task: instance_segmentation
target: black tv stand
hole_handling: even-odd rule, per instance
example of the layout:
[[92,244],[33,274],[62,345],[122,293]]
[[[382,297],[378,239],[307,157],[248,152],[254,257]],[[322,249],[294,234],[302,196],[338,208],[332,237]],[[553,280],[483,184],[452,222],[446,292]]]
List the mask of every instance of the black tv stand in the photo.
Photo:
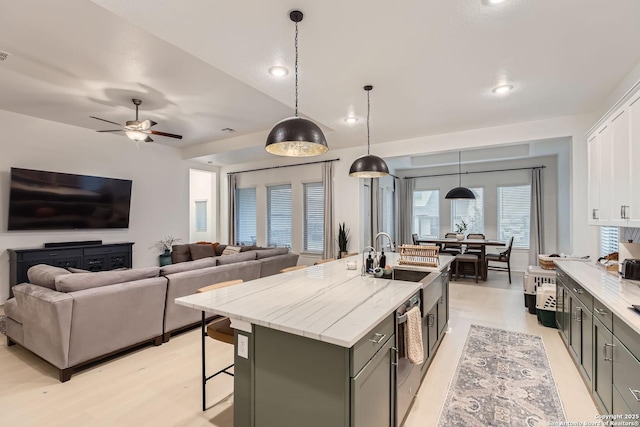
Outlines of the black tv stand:
[[[38,264],[46,264],[66,268],[70,267],[92,271],[103,271],[126,267],[132,268],[132,242],[114,243],[101,244],[101,241],[84,241],[82,242],[64,242],[45,245],[45,248],[19,249],[8,249],[10,265],[10,284],[11,288],[19,283],[28,282],[27,271],[31,266]],[[10,290],[10,297],[14,293]]]

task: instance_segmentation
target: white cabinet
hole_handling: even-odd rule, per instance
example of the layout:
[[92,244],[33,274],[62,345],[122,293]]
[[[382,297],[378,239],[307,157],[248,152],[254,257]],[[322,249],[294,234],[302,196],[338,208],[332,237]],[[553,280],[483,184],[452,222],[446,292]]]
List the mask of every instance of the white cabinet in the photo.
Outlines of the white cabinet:
[[640,99],[640,84],[619,102],[616,109],[601,120],[595,130],[587,135],[588,153],[588,221],[589,225],[640,227]]

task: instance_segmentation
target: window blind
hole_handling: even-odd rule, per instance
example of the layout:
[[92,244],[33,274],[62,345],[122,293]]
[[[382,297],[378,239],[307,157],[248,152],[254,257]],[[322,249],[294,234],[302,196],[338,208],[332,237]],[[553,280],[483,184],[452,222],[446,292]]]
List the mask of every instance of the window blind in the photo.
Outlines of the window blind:
[[498,233],[498,239],[502,241],[508,241],[512,235],[514,238],[513,247],[528,249],[530,244],[530,217],[531,195],[531,185],[510,186],[497,187],[498,217],[497,221]]
[[207,232],[207,200],[199,200],[195,202],[195,232]]
[[604,256],[609,254],[613,252],[618,252],[619,244],[619,227],[604,226],[600,226],[600,256]]
[[440,232],[439,215],[439,190],[413,191],[412,234],[417,233],[419,237],[439,237]]
[[451,211],[452,215],[451,228],[452,232],[456,232],[456,224],[460,223],[463,221],[468,225],[465,235],[472,233],[480,234],[484,234],[484,211],[483,188],[479,187],[480,188],[468,188],[473,192],[477,199],[462,199],[452,200],[451,205]]
[[291,248],[292,234],[292,203],[291,184],[286,185],[268,186],[267,189],[267,242],[268,246],[274,246]]
[[235,220],[236,232],[236,243],[244,245],[252,245],[256,243],[256,188],[243,188],[236,190],[236,216]]
[[307,183],[303,184],[304,209],[303,240],[304,240],[303,251],[311,253],[322,253],[324,248],[324,190],[322,182],[317,182],[313,183]]

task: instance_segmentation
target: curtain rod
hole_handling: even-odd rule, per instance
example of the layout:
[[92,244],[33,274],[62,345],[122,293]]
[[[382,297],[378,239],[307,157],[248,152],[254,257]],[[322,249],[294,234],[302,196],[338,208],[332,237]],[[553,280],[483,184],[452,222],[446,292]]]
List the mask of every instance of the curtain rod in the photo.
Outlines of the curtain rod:
[[336,159],[324,160],[304,163],[287,165],[268,167],[249,170],[240,171],[232,172],[228,172],[227,175],[231,175],[235,174],[252,172],[259,171],[269,170],[274,169],[291,167],[309,165],[323,163],[338,161],[341,160],[338,158]]
[[459,173],[448,173],[429,175],[402,177],[405,179],[422,178],[433,177],[446,176],[466,174],[490,173],[496,172],[500,172],[522,170],[543,169],[547,167],[543,165],[541,166],[529,167],[515,168],[503,169],[480,171],[470,171]]

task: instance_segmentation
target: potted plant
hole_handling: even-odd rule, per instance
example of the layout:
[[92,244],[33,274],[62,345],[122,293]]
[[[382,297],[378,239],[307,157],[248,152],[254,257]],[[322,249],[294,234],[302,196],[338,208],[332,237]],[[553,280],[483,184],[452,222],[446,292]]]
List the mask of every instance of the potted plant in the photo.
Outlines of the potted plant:
[[159,265],[162,266],[171,264],[171,250],[172,246],[176,243],[182,242],[181,239],[170,236],[166,236],[165,238],[157,241],[149,248],[155,248],[163,252],[159,256]]
[[338,236],[339,258],[345,257],[348,252],[349,236],[349,231],[346,227],[345,221],[339,224]]
[[465,235],[464,233],[467,231],[468,226],[463,220],[459,223],[456,223],[455,226],[456,236],[457,240],[461,240],[460,241],[464,239]]

